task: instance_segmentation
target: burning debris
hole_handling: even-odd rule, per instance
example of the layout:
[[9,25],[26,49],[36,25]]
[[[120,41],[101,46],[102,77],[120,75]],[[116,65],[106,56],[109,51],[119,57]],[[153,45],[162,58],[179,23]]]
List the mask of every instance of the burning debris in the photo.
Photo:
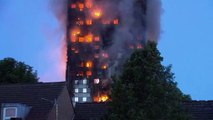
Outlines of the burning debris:
[[159,37],[160,29],[161,0],[68,0],[66,13],[67,19],[66,23],[67,35],[67,54],[68,58],[67,63],[67,71],[66,78],[69,85],[71,91],[73,91],[74,80],[80,80],[87,79],[89,82],[89,87],[91,88],[93,101],[98,102],[103,102],[109,100],[108,94],[110,94],[110,85],[111,81],[110,77],[116,73],[120,71],[122,65],[125,59],[128,58],[131,53],[134,49],[142,49],[147,40],[157,41]]

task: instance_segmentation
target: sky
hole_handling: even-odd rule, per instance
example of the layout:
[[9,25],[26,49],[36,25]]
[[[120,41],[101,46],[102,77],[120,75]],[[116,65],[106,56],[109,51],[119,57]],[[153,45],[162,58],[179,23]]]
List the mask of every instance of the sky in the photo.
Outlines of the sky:
[[[212,77],[213,71],[213,46],[212,48],[213,40],[213,0],[162,0],[163,7],[161,24],[162,28],[161,36],[158,47],[164,58],[163,64],[166,65],[172,64],[173,68],[172,70],[175,74],[175,79],[178,83],[178,87],[186,94],[190,94],[193,99],[198,100],[213,100],[212,90],[213,92],[213,81]],[[33,66],[34,70],[37,70],[40,81],[64,81],[65,77],[64,73],[65,67],[63,63],[63,58],[62,54],[63,48],[62,39],[63,41],[63,31],[60,26],[60,22],[55,17],[51,9],[50,10],[49,0],[0,0],[0,59],[7,57],[13,57],[19,61],[23,61],[27,64]]]

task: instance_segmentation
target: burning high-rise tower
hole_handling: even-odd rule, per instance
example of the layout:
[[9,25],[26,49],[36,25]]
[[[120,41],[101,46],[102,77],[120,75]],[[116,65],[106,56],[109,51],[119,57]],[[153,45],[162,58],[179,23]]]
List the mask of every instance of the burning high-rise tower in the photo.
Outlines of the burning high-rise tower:
[[99,102],[108,100],[108,96],[111,82],[110,77],[116,73],[120,71],[122,64],[125,60],[131,53],[135,49],[141,49],[143,45],[147,39],[152,39],[147,31],[148,27],[147,25],[147,21],[149,18],[147,14],[147,10],[150,9],[148,5],[149,1],[160,1],[158,0],[91,0],[68,0],[67,35],[67,53],[68,59],[67,63],[66,78],[71,95],[73,97],[73,101],[78,102],[85,102],[92,101]]

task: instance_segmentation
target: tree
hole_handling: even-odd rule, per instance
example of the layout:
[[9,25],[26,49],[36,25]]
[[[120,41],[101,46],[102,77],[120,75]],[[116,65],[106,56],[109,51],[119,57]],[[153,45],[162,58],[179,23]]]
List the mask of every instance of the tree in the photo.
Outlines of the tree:
[[23,62],[19,62],[12,58],[5,58],[2,60],[0,60],[0,84],[7,84],[24,83],[34,83],[38,82],[38,79],[36,71],[33,71],[32,67],[28,65],[27,65]]
[[160,53],[157,48],[157,44],[153,42],[148,42],[145,47],[141,50],[136,50],[127,61],[124,65],[122,73],[118,80],[116,80],[113,86],[111,98],[112,98],[112,103],[111,101],[110,106],[109,119],[112,120],[188,120],[189,118],[182,107],[181,104],[182,101],[191,99],[189,95],[184,95],[177,86],[177,84],[174,80],[174,75],[171,71],[171,66],[165,67],[160,63],[164,60],[160,55]]

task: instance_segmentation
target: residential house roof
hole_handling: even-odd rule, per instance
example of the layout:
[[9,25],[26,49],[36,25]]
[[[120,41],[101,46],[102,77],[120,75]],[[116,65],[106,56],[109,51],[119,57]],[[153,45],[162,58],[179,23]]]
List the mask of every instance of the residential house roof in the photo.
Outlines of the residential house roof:
[[213,101],[186,101],[188,102],[183,102],[183,104],[184,106],[191,115],[192,116],[192,120],[213,120]]
[[[75,120],[83,120],[98,119],[102,118],[107,113],[109,106],[107,103],[77,103],[75,109]],[[213,120],[213,101],[196,101],[192,100],[194,101],[187,101],[183,102],[184,109],[185,107],[187,111],[188,111],[192,118],[192,120]]]
[[74,120],[91,120],[91,119],[95,120],[99,120],[106,114],[108,110],[108,106],[107,103],[76,103],[75,110],[75,116]]
[[34,84],[14,85],[0,85],[0,105],[2,105],[2,103],[16,103],[25,104],[31,107],[32,107],[27,117],[27,120],[46,120],[48,116],[48,114],[53,107],[54,105],[54,101],[60,94],[65,86],[65,82],[57,82],[55,83],[42,83]]

